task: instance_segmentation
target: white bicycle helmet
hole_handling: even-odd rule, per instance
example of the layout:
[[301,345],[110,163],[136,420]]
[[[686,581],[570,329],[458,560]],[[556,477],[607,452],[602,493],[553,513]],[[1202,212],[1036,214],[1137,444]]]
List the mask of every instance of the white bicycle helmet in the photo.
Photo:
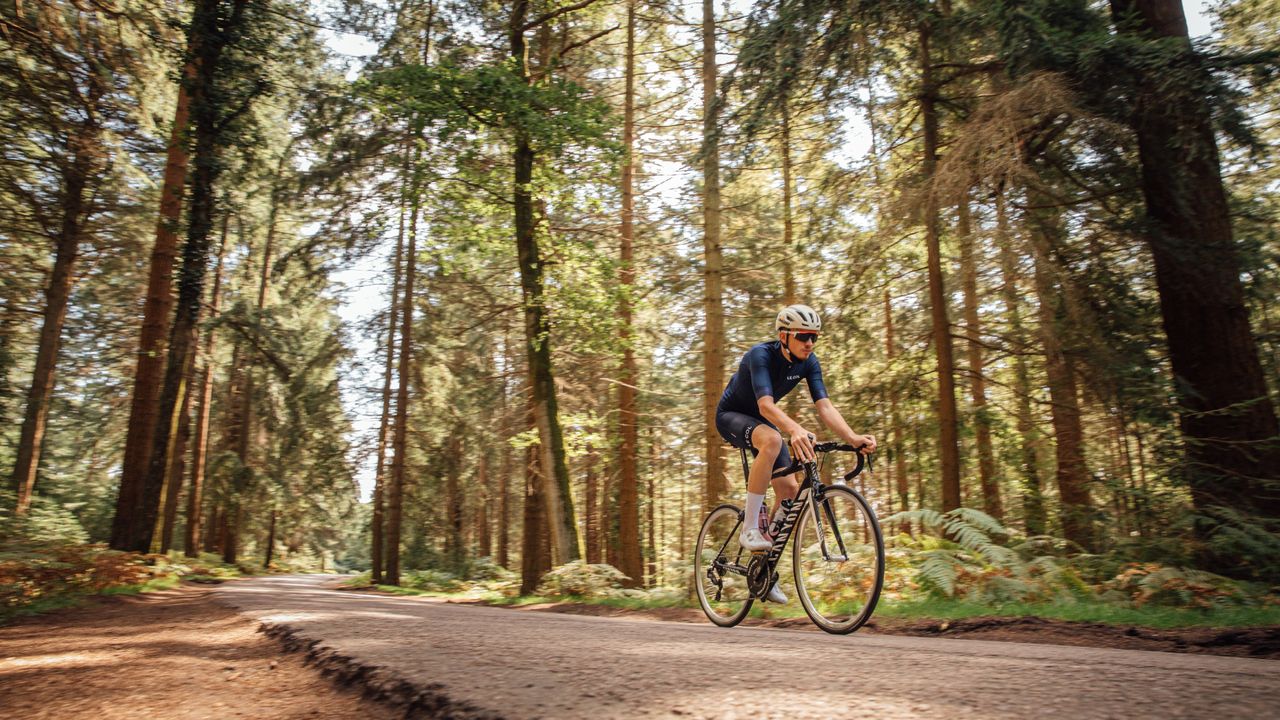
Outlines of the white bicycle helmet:
[[787,331],[806,332],[820,332],[822,324],[819,315],[810,307],[800,304],[794,304],[781,309],[775,321],[775,332]]

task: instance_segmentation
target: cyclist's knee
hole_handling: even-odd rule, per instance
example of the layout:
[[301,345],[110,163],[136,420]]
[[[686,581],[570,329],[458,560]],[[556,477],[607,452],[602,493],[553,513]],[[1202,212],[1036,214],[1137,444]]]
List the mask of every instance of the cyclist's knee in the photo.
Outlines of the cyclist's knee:
[[782,446],[782,439],[780,433],[776,430],[770,427],[760,425],[753,430],[751,438],[752,445],[759,451],[762,457],[766,457],[772,459],[776,457]]
[[800,473],[772,479],[772,485],[779,499],[794,499],[798,492],[800,481]]

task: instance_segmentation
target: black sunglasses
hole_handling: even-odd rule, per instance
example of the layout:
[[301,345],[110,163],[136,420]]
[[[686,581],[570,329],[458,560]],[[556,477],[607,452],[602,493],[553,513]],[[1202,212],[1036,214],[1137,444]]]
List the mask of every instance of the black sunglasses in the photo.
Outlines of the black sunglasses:
[[818,338],[818,333],[800,333],[792,332],[793,337],[800,342],[811,342],[816,343]]

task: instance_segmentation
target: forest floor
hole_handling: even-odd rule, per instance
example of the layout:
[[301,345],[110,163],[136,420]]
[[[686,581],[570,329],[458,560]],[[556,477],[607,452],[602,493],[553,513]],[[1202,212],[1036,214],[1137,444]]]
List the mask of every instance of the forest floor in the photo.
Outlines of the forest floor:
[[[0,706],[15,718],[93,718],[99,720],[146,718],[334,718],[340,720],[391,718],[399,715],[393,709],[342,688],[305,663],[303,653],[284,653],[279,642],[257,632],[256,623],[211,599],[208,585],[186,584],[176,589],[133,596],[98,597],[83,606],[20,619],[0,629]],[[1280,659],[1280,627],[1155,629],[1033,618],[987,617],[945,621],[891,618],[875,618],[866,628],[873,633],[1038,643]],[[558,602],[510,607],[511,612],[528,611],[704,623],[704,615],[697,608],[662,608],[636,610],[581,603]],[[815,630],[807,618],[749,618],[743,625]],[[444,602],[439,598],[404,598],[426,602]]]
[[96,720],[151,718],[328,718],[347,720],[400,717],[392,709],[340,688],[304,663],[302,653],[284,654],[278,642],[257,632],[257,623],[210,599],[210,586],[188,584],[172,590],[131,596],[94,597],[87,605],[20,619],[0,628],[0,707],[5,717],[38,718],[92,718]]
[[[992,617],[944,620],[872,617],[864,630],[882,634],[1048,644],[1089,647],[1221,655],[1225,656],[1280,659],[1280,626],[1241,628],[1205,628],[1156,629],[1134,626],[1029,617]],[[555,602],[517,606],[499,606],[519,610],[702,623],[709,622],[699,608],[675,608],[629,609],[595,604]],[[744,626],[818,630],[805,616],[780,618],[749,618],[743,621]]]

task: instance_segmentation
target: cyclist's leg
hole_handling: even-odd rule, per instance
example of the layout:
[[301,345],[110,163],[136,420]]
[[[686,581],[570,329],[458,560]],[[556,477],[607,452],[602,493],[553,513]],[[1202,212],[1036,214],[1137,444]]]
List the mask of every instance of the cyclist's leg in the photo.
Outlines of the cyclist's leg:
[[747,438],[756,452],[756,458],[750,469],[748,484],[748,492],[764,495],[770,485],[772,472],[778,467],[778,462],[785,458],[789,461],[789,455],[780,434],[772,425],[761,421],[754,426]]
[[769,487],[772,470],[778,467],[777,463],[784,457],[789,465],[790,456],[776,428],[762,418],[734,411],[717,412],[716,426],[721,435],[733,446],[748,449],[756,456],[756,461],[752,463],[748,477],[748,493],[764,495]]
[[[794,500],[797,494],[802,477],[802,473],[794,473],[794,474],[772,479],[772,486],[775,492],[775,497],[771,513],[771,517],[775,516],[782,499]],[[786,467],[784,465],[777,467]]]

